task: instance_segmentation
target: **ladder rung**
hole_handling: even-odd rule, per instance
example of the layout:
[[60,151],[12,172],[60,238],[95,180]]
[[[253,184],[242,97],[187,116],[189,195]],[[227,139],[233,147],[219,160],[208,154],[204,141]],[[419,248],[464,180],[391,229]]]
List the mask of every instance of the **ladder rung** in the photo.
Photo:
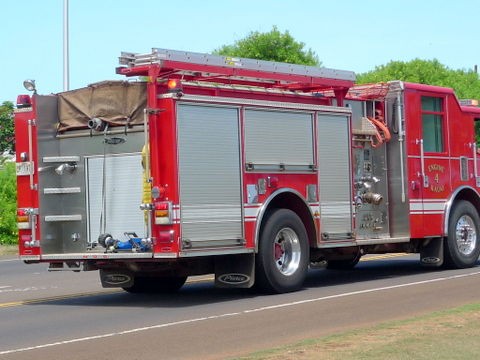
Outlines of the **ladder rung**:
[[50,157],[43,157],[43,159],[42,159],[44,163],[48,163],[67,162],[77,162],[77,164],[80,160],[80,156],[52,156]]

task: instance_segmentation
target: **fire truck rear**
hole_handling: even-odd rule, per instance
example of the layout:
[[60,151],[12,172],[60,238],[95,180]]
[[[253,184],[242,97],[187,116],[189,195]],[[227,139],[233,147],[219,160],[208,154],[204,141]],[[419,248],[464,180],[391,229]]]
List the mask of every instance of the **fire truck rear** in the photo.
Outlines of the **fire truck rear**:
[[24,262],[49,262],[49,270],[99,270],[103,287],[121,287],[130,292],[177,291],[190,275],[215,274],[215,285],[223,287],[258,287],[269,292],[286,292],[301,289],[309,267],[324,265],[333,269],[353,268],[364,254],[398,252],[419,253],[423,266],[471,267],[476,264],[480,251],[479,230],[480,188],[474,122],[480,119],[480,109],[470,103],[460,103],[451,89],[395,81],[383,84],[354,86],[354,74],[347,71],[158,49],[146,54],[122,53],[117,73],[136,80],[100,82],[81,89],[50,95],[38,95],[32,83],[27,83],[35,94],[19,96],[15,118],[17,156],[19,252]]

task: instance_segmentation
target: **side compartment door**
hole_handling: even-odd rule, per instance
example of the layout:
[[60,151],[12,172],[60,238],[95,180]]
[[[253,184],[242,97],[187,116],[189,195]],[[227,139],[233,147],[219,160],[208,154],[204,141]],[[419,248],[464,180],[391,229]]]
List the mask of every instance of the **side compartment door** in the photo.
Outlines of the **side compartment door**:
[[345,115],[322,114],[318,114],[317,125],[317,141],[320,206],[320,219],[321,223],[320,228],[321,240],[336,240],[352,238],[352,186],[351,181],[352,177],[351,170],[351,142],[349,117]]
[[242,207],[239,122],[239,110],[235,108],[198,105],[181,103],[177,106],[178,150],[181,222],[182,234],[182,247],[184,251],[211,248],[244,246],[244,239],[242,223]]

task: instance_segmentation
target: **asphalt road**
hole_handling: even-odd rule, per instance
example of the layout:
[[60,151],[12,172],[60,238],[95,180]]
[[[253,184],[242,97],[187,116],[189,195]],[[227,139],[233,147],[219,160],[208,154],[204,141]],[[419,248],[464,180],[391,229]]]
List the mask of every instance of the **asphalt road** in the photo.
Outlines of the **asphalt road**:
[[134,295],[111,289],[101,289],[97,273],[47,273],[45,265],[26,265],[16,260],[0,259],[0,359],[152,359],[224,359],[263,349],[389,320],[409,317],[432,311],[480,301],[480,266],[470,269],[442,271],[427,271],[421,268],[417,257],[403,256],[388,259],[376,258],[361,262],[353,271],[311,270],[303,291],[279,295],[261,295],[250,290],[222,290],[214,288],[212,281],[198,281],[185,285],[179,293],[174,295]]

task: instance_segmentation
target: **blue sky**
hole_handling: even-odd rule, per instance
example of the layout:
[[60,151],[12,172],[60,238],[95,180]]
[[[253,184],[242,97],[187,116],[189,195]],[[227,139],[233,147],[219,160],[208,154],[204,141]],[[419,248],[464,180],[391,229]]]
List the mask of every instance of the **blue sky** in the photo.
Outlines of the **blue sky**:
[[[275,25],[282,31],[288,30],[295,39],[303,42],[316,53],[325,67],[364,72],[393,60],[436,59],[451,68],[469,69],[480,62],[478,19],[480,3],[474,0],[441,1],[399,0],[328,0],[255,0],[197,0],[170,1],[160,0],[69,0],[70,56],[70,89],[77,88],[97,81],[121,78],[114,73],[121,50],[145,53],[154,47],[201,52],[207,52],[244,37],[251,31],[269,31]],[[0,62],[2,73],[0,80],[0,103],[7,100],[14,101],[19,93],[25,93],[22,83],[25,78],[35,78],[40,93],[55,93],[63,90],[63,0],[4,0],[2,4],[2,14],[0,24]]]

